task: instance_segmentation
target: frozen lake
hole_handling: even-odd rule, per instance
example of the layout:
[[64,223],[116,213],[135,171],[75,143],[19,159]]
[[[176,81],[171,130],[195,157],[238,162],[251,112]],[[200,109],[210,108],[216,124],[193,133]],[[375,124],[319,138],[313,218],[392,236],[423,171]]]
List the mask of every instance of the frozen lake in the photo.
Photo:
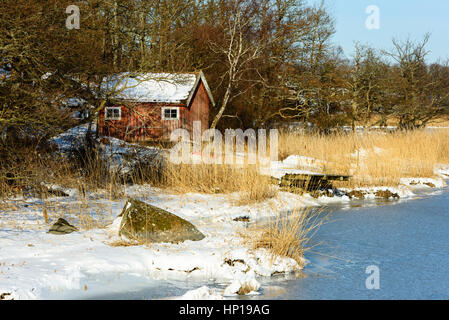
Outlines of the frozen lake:
[[[330,222],[322,226],[314,238],[315,242],[325,242],[312,250],[316,253],[309,252],[305,255],[311,262],[305,269],[305,278],[285,281],[277,284],[286,291],[276,298],[285,299],[449,299],[449,193],[447,188],[442,193],[424,196],[420,199],[376,206],[345,209],[338,209],[330,213]],[[367,290],[365,283],[368,276],[366,268],[373,265],[378,266],[380,274],[380,290]]]
[[[316,245],[311,252],[305,253],[310,262],[305,269],[303,278],[289,279],[282,276],[260,281],[262,285],[262,295],[244,298],[255,299],[449,299],[449,190],[447,189],[413,200],[383,203],[365,202],[359,204],[352,202],[350,207],[339,206],[327,209],[328,223],[322,226],[313,239]],[[87,280],[88,291],[80,291],[48,292],[41,297],[52,299],[149,299],[179,296],[187,291],[205,285],[218,288],[225,288],[221,284],[204,281],[167,280],[161,279],[155,280],[127,274],[107,274]],[[378,266],[380,274],[380,290],[368,290],[364,284],[368,276],[365,269],[369,266]]]

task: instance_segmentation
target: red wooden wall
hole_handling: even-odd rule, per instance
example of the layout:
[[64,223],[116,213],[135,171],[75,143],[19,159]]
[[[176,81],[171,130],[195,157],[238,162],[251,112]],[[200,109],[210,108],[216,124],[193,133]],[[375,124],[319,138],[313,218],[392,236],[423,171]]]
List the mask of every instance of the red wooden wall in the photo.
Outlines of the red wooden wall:
[[191,104],[190,109],[190,127],[193,128],[193,121],[201,121],[202,127],[202,132],[209,128],[209,112],[210,100],[202,81],[196,90],[194,98]]
[[[100,135],[115,137],[122,140],[131,141],[169,140],[171,132],[175,129],[180,128],[187,129],[192,135],[193,121],[201,121],[202,125],[202,131],[206,130],[209,125],[209,109],[210,101],[202,81],[195,91],[189,108],[184,104],[158,103],[139,103],[127,106],[121,105],[113,105],[121,108],[121,120],[105,120],[105,114],[104,109],[100,111],[98,124]],[[179,120],[162,120],[162,107],[179,107]]]

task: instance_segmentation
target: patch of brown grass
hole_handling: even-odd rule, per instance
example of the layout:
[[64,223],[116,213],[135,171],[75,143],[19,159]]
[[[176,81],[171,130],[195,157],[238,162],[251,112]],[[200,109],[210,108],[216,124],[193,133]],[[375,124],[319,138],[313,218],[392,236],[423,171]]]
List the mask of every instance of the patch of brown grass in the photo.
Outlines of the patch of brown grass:
[[449,164],[449,130],[415,130],[417,131],[386,133],[379,132],[363,133],[338,133],[329,135],[311,134],[281,134],[279,140],[279,151],[280,157],[290,155],[301,155],[323,160],[324,162],[319,169],[324,173],[352,175],[352,180],[348,183],[337,183],[342,186],[356,187],[367,186],[397,186],[401,177],[433,177],[435,164]]
[[244,283],[237,292],[238,295],[246,295],[254,291],[257,291],[257,289],[253,284],[248,282],[249,283]]
[[194,192],[214,194],[215,193],[227,193],[240,192],[239,204],[245,204],[257,202],[274,197],[277,193],[277,189],[273,185],[269,176],[260,175],[258,165],[245,165],[241,166],[233,165],[207,164],[196,164],[198,165],[182,164],[176,165],[168,162],[163,169],[162,173],[154,183],[156,185],[178,193],[185,193]]
[[[115,199],[121,192],[121,182],[114,176],[104,173],[104,165],[100,164],[100,157],[86,161],[84,167],[70,159],[57,155],[51,151],[47,152],[45,150],[39,151],[26,145],[17,147],[17,153],[13,155],[0,155],[0,212],[6,216],[13,214],[30,215],[21,209],[22,205],[31,206],[35,212],[37,224],[44,223],[46,228],[59,217],[75,219],[78,228],[86,230],[103,227],[109,223],[111,218],[107,207],[111,205],[97,200],[104,199]],[[63,192],[59,191],[59,187],[78,189],[77,193],[67,202]],[[41,199],[28,205],[26,201],[29,197]],[[12,219],[8,219],[8,225],[16,228]],[[101,175],[105,175],[101,181],[96,180]],[[56,185],[58,188],[51,188]]]
[[148,243],[136,241],[137,240],[125,240],[122,239],[118,240],[107,243],[109,246],[116,247],[128,247],[133,246],[148,245]]
[[311,238],[324,221],[321,217],[321,210],[316,211],[308,207],[300,207],[288,212],[281,212],[274,217],[269,218],[268,222],[259,223],[252,226],[249,233],[242,235],[247,243],[254,249],[263,248],[267,249],[272,254],[272,262],[277,257],[288,257],[294,259],[302,267],[304,263],[304,252],[309,249],[308,244]]

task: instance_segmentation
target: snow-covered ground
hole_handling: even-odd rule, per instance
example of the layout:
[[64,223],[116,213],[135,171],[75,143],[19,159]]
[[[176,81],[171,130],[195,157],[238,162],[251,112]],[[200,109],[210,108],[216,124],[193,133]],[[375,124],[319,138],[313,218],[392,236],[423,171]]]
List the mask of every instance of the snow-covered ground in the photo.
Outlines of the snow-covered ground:
[[[125,198],[105,204],[105,200],[91,200],[88,207],[83,208],[81,214],[76,209],[82,205],[75,196],[47,200],[58,201],[60,211],[53,214],[53,223],[58,215],[62,215],[73,224],[79,226],[84,216],[90,215],[99,218],[95,211],[102,210],[112,223],[106,227],[80,231],[67,235],[54,235],[46,233],[49,227],[44,221],[42,210],[45,205],[39,199],[30,199],[25,202],[17,200],[7,202],[11,209],[2,211],[0,229],[0,293],[12,293],[8,298],[21,299],[33,299],[40,298],[42,289],[55,291],[62,290],[83,289],[83,279],[98,274],[111,272],[137,274],[152,278],[169,278],[211,279],[230,282],[237,281],[252,281],[257,277],[299,270],[300,266],[291,258],[276,258],[272,263],[270,254],[264,249],[252,250],[246,247],[237,233],[247,231],[246,224],[232,219],[244,216],[248,217],[253,221],[275,214],[278,210],[289,210],[299,203],[294,195],[283,193],[277,198],[251,206],[235,206],[237,195],[208,195],[196,194],[176,195],[167,193],[149,186],[133,186],[126,189],[127,196],[134,197],[168,210],[193,223],[207,237],[199,242],[189,241],[178,244],[154,244],[150,246],[113,246],[122,239],[118,238],[119,215],[125,203]],[[64,190],[69,194],[75,194],[75,190]]]
[[[203,287],[186,293],[181,299],[218,299],[236,294],[241,287],[253,288],[246,294],[257,294],[260,285],[256,279],[284,273],[289,274],[302,268],[291,258],[273,257],[264,249],[253,250],[245,243],[240,235],[249,232],[248,223],[234,220],[242,217],[249,218],[250,223],[286,212],[300,206],[318,206],[352,201],[346,194],[333,197],[322,196],[316,199],[307,194],[300,196],[280,191],[276,197],[251,205],[238,205],[239,194],[217,194],[209,195],[193,193],[180,195],[146,185],[123,186],[123,197],[111,199],[106,196],[107,192],[88,193],[84,199],[75,189],[64,189],[54,185],[49,187],[62,189],[69,196],[43,200],[35,198],[5,200],[0,203],[0,295],[7,299],[36,299],[45,298],[47,292],[62,292],[66,290],[89,290],[85,286],[86,279],[109,273],[119,273],[139,276],[149,279],[190,279],[194,281],[219,281],[226,284],[224,291]],[[128,197],[139,199],[167,210],[193,223],[206,237],[200,241],[187,241],[177,244],[161,243],[148,246],[141,245],[125,246],[123,240],[118,237],[119,215]],[[449,174],[449,167],[439,166],[435,172],[442,178],[417,178],[403,179],[397,188],[380,187],[363,189],[370,197],[380,190],[389,190],[402,198],[413,197],[417,188],[439,188],[444,186],[444,174]],[[283,161],[275,162],[268,173],[276,177],[289,172],[316,172],[320,164],[319,160],[298,156],[291,156]],[[61,216],[80,228],[80,232],[64,235],[48,234],[49,224],[44,221],[44,211],[54,223]],[[84,134],[86,127],[81,127],[53,139],[63,151],[73,143],[71,136]],[[108,157],[126,153],[138,146],[110,139]],[[117,156],[118,162],[124,168],[121,161],[124,157]],[[156,151],[141,149],[143,153]]]
[[[40,299],[43,291],[83,290],[84,279],[105,273],[121,273],[137,275],[152,279],[183,279],[219,281],[235,286],[239,283],[255,281],[259,277],[269,277],[274,274],[294,272],[302,268],[291,258],[276,258],[272,264],[270,254],[264,249],[252,250],[243,243],[239,233],[248,232],[247,223],[233,220],[240,217],[248,217],[253,222],[293,208],[300,204],[314,206],[351,201],[348,197],[322,197],[315,199],[307,194],[301,198],[293,194],[280,192],[276,198],[252,205],[236,206],[238,195],[171,194],[149,186],[131,186],[126,188],[126,196],[134,197],[172,212],[193,223],[207,237],[200,241],[188,241],[178,244],[153,244],[149,246],[114,246],[121,240],[118,236],[119,216],[127,197],[112,201],[91,194],[87,207],[78,198],[75,190],[63,190],[71,196],[46,200],[58,202],[50,216],[54,222],[60,214],[78,227],[88,215],[109,224],[104,228],[85,229],[68,235],[54,235],[46,233],[49,227],[42,218],[45,205],[40,199],[12,200],[2,204],[11,208],[1,211],[0,222],[0,293],[11,293],[7,298],[22,299]],[[419,186],[403,187],[397,190],[403,196],[413,196],[413,190]],[[204,292],[200,294],[193,293],[187,297],[205,298]],[[231,289],[220,292],[221,296],[228,295]]]
[[[113,137],[102,137],[97,140],[98,142],[97,147],[99,152],[111,171],[120,174],[127,174],[133,167],[137,165],[139,161],[154,161],[161,160],[164,150],[152,147],[146,147],[133,143],[129,143]],[[88,124],[83,124],[69,130],[50,139],[50,142],[56,145],[59,153],[66,156],[77,152],[77,150],[84,142],[84,140],[88,131]],[[93,123],[91,130],[95,133],[96,127]]]

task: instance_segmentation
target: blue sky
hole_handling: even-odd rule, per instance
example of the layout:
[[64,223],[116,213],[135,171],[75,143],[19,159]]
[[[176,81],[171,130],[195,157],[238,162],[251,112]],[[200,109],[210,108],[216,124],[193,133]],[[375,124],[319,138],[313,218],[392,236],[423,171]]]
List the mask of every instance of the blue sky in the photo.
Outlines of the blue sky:
[[[325,0],[326,6],[336,20],[336,33],[333,40],[343,48],[346,56],[351,57],[353,53],[354,41],[358,41],[363,44],[367,44],[380,49],[392,49],[391,41],[393,37],[400,39],[405,39],[409,36],[415,40],[421,40],[426,32],[431,32],[431,37],[428,46],[429,53],[428,62],[434,62],[440,58],[444,60],[449,59],[449,0]],[[365,26],[365,22],[369,15],[366,12],[366,8],[371,5],[376,5],[380,10],[380,30],[368,30]],[[322,0],[306,0],[310,3],[318,3]]]

